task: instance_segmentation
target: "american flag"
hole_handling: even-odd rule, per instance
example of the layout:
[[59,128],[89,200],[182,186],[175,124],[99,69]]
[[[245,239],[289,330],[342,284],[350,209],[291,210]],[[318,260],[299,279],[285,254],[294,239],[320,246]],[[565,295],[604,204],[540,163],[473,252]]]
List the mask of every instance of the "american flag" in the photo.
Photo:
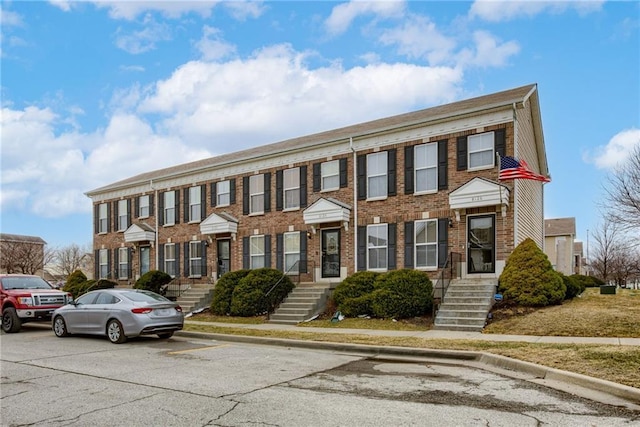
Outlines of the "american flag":
[[518,179],[526,179],[535,180],[543,182],[551,182],[550,178],[543,176],[532,171],[524,160],[519,160],[510,156],[506,156],[504,157],[500,157],[500,163],[499,180]]

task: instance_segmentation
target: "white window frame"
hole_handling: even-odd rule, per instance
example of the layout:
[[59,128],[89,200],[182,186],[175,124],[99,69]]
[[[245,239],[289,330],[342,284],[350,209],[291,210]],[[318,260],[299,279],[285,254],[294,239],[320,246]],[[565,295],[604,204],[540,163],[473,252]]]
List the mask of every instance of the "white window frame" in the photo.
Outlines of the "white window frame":
[[177,277],[176,276],[177,259],[176,258],[176,243],[168,243],[164,245],[164,271],[168,274],[173,278]]
[[300,260],[300,231],[290,232],[284,233],[283,238],[283,258],[284,266],[283,264],[284,271],[293,274],[297,274],[299,270],[299,263],[297,268],[289,270],[296,262]]
[[300,208],[300,167],[283,170],[283,205],[284,210],[295,210]]
[[202,205],[201,194],[201,186],[195,186],[189,188],[189,223],[200,222],[202,219],[202,210],[201,203]]
[[129,273],[129,249],[125,247],[120,247],[122,248],[118,248],[118,280],[124,280],[128,279]]
[[202,241],[189,241],[189,277],[202,277],[202,266],[203,260],[202,245]]
[[340,189],[340,169],[339,160],[334,160],[321,163],[321,191],[332,191]]
[[230,180],[220,181],[220,182],[216,183],[216,206],[230,206]]
[[[414,222],[414,251],[415,269],[437,269],[438,265],[438,219],[430,219],[428,220],[418,220]],[[421,265],[418,253],[421,248],[425,251],[425,263]],[[429,249],[433,250],[435,256],[432,264],[428,264],[428,259]],[[429,234],[428,229],[433,226],[432,230],[434,235],[433,240],[429,240]],[[421,228],[424,230],[424,235],[425,239],[419,239]],[[420,224],[424,224],[424,227],[420,227]]]
[[255,236],[250,236],[250,269],[262,268],[266,266],[266,259],[265,240],[266,240],[264,235],[257,235]]
[[128,227],[128,205],[127,200],[118,200],[118,231],[125,231]]
[[432,143],[416,145],[414,148],[414,194],[421,194],[436,193],[438,189],[438,147],[436,142]]
[[[367,200],[373,200],[386,199],[388,194],[388,154],[387,150],[382,152],[367,154]],[[382,188],[380,192],[372,195],[372,181],[378,182],[377,181],[383,182]],[[382,171],[377,170],[382,168]]]
[[[481,134],[471,135],[467,138],[467,158],[468,170],[477,170],[493,168],[495,164],[495,132],[486,132]],[[490,152],[485,163],[473,166],[472,163],[472,156],[485,153]]]
[[175,203],[176,191],[168,191],[163,194],[164,200],[163,225],[166,226],[175,225],[175,218],[176,214]]
[[108,254],[108,249],[100,249],[98,254],[99,258],[99,279],[107,279],[108,277],[109,271],[109,267],[108,263],[109,259]]
[[[388,267],[388,224],[372,224],[367,226],[367,270],[374,271],[387,271]],[[379,250],[384,250],[385,256],[382,258],[385,266],[378,265],[372,266],[373,257],[371,255],[371,251],[376,251],[376,255]],[[380,237],[383,230],[384,230],[384,238],[386,242],[386,245],[374,244],[370,238],[373,237]],[[376,232],[375,236],[373,234],[374,229]]]
[[101,233],[107,233],[108,231],[108,208],[107,203],[102,203],[98,205],[98,232]]
[[150,196],[148,195],[141,195],[143,196],[139,196],[138,207],[138,217],[141,218],[147,218],[151,215],[150,208]]
[[264,174],[250,176],[249,183],[249,201],[250,215],[264,214]]

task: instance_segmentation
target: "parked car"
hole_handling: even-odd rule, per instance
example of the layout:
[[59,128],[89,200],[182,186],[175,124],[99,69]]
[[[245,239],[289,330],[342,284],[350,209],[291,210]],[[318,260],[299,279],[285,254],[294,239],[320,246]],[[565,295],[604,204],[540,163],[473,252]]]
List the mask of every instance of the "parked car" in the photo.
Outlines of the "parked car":
[[143,335],[156,335],[164,339],[170,338],[175,332],[182,329],[184,324],[184,315],[180,306],[176,303],[156,293],[140,289],[113,288],[91,291],[79,297],[74,301],[55,310],[52,317],[52,325],[55,336],[64,337],[70,334],[106,335],[111,342],[119,344],[125,342],[128,338]]

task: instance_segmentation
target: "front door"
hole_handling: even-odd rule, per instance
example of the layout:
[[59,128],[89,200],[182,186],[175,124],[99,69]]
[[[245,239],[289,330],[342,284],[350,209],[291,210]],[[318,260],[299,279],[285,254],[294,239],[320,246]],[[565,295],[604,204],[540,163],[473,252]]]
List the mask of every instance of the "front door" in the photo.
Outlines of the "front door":
[[468,251],[467,255],[468,263],[468,273],[495,273],[495,215],[481,215],[468,217]]
[[217,273],[219,278],[226,272],[230,271],[230,239],[218,239],[217,242]]
[[139,256],[140,274],[141,276],[150,271],[150,246],[139,246]]
[[340,277],[340,252],[339,248],[340,236],[340,229],[333,229],[331,230],[322,230],[321,233],[322,264],[321,275],[324,278]]

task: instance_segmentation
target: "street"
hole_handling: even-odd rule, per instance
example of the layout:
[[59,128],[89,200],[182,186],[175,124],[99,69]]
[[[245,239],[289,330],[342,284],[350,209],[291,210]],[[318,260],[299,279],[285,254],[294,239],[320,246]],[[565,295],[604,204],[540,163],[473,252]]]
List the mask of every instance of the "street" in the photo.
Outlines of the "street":
[[377,359],[362,355],[272,346],[244,344],[176,336],[166,341],[154,337],[134,339],[122,345],[111,344],[106,338],[88,337],[56,338],[51,330],[25,325],[19,334],[1,334],[1,426],[403,426],[515,426],[536,426],[544,424],[558,426],[627,426],[640,424],[640,413],[597,403],[524,381],[461,365],[411,360]]

